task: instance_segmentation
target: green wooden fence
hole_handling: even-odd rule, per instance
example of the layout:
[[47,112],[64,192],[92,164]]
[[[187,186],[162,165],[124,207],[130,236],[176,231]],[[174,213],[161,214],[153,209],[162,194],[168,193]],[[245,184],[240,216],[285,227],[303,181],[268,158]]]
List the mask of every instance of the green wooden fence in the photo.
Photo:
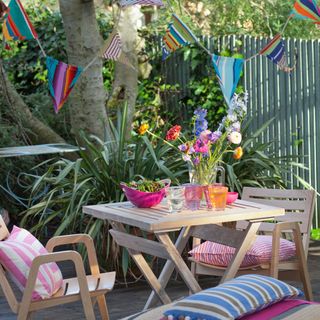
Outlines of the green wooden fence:
[[[320,190],[320,68],[319,60],[320,56],[320,40],[311,40],[287,39],[286,43],[288,64],[293,65],[296,59],[297,66],[295,71],[290,74],[278,70],[277,66],[264,56],[260,56],[245,62],[244,69],[243,83],[249,94],[248,114],[256,119],[252,124],[252,131],[256,130],[269,119],[275,118],[275,120],[261,138],[265,141],[275,140],[275,150],[280,156],[291,155],[298,155],[309,171],[300,170],[299,175],[311,184],[315,189]],[[178,83],[180,87],[176,92],[170,93],[167,100],[168,108],[179,105],[179,100],[187,94],[187,87],[190,77],[190,61],[184,61],[182,55],[177,53],[163,64],[163,70],[166,82],[170,84]],[[255,54],[265,46],[269,39],[246,36],[229,36],[217,39],[211,38],[203,38],[202,41],[209,50],[218,52],[224,47],[235,48],[236,41],[242,41],[242,52],[245,58]],[[296,187],[298,183],[291,173],[285,177],[290,181],[292,187]],[[314,227],[320,228],[320,209],[315,216]]]

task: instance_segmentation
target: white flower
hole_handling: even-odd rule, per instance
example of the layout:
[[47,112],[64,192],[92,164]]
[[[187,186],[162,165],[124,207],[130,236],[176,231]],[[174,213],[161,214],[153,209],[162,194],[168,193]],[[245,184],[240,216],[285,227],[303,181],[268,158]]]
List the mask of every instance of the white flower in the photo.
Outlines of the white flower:
[[191,161],[191,159],[190,155],[185,154],[182,156],[183,160],[187,162],[187,161]]
[[234,144],[240,144],[242,140],[242,136],[240,132],[234,131],[228,136],[229,141]]

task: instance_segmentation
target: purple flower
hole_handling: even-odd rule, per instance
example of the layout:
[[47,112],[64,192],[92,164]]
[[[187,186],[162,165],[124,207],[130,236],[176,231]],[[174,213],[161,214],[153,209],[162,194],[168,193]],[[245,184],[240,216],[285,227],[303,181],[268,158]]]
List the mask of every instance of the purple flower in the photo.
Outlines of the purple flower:
[[191,145],[188,151],[189,154],[193,154],[195,151],[194,147],[192,146]]
[[205,129],[206,131],[208,127],[208,123],[207,120],[203,119],[204,120],[196,120],[195,123],[195,134],[198,138],[200,136],[201,132],[205,131]]
[[193,159],[193,164],[195,165],[199,165],[200,161],[199,157],[197,157]]
[[214,143],[220,138],[222,134],[221,131],[216,131],[214,132],[209,135],[208,136],[209,141],[213,143]]
[[207,114],[207,110],[205,109],[198,108],[198,109],[194,111],[195,117],[196,115],[195,124],[195,128],[194,133],[198,138],[202,132],[208,129],[208,123],[206,119],[205,118]]
[[201,120],[205,120],[205,118],[207,114],[207,110],[205,109],[203,109],[199,107],[200,108],[198,108],[194,111],[194,115],[196,115],[196,119]]
[[232,131],[235,131],[240,132],[241,126],[239,121],[235,122],[232,124]]
[[181,144],[183,145],[178,146],[178,149],[183,152],[186,152],[188,150],[188,146],[185,144]]

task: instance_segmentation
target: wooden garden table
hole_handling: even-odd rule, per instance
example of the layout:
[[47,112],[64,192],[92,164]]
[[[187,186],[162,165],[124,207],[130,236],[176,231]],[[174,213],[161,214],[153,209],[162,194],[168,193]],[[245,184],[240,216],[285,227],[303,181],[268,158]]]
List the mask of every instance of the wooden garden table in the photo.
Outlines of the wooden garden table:
[[[235,276],[246,253],[254,239],[262,221],[272,219],[278,216],[284,215],[284,209],[246,201],[237,200],[233,205],[229,205],[224,211],[209,210],[204,207],[196,211],[184,210],[178,213],[169,213],[165,203],[152,208],[137,208],[128,202],[83,206],[83,212],[99,219],[108,220],[112,227],[110,233],[118,244],[126,248],[153,290],[145,306],[145,310],[156,303],[156,295],[164,305],[172,302],[165,290],[172,273],[176,269],[192,293],[200,292],[201,288],[181,256],[183,250],[191,237],[201,238],[232,246],[236,248],[232,261],[226,270],[222,278],[222,282]],[[167,261],[158,279],[141,253],[148,254],[166,259]],[[151,240],[128,233],[124,225],[133,226],[149,233],[153,233],[158,241]],[[246,219],[249,223],[245,230],[241,231],[223,227],[221,224],[227,222],[241,221]],[[172,231],[181,231],[174,244],[169,235]]]

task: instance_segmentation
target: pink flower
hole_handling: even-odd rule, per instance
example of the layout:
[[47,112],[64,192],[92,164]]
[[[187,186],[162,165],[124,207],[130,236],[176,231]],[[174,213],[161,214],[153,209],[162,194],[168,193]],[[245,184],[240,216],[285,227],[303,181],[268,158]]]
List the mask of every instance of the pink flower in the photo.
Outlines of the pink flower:
[[200,134],[200,139],[202,142],[207,144],[209,141],[210,137],[212,133],[210,130],[204,130],[206,131],[202,131]]
[[208,145],[203,142],[199,139],[198,139],[194,145],[194,148],[195,152],[202,153],[207,153],[209,152],[209,148]]

